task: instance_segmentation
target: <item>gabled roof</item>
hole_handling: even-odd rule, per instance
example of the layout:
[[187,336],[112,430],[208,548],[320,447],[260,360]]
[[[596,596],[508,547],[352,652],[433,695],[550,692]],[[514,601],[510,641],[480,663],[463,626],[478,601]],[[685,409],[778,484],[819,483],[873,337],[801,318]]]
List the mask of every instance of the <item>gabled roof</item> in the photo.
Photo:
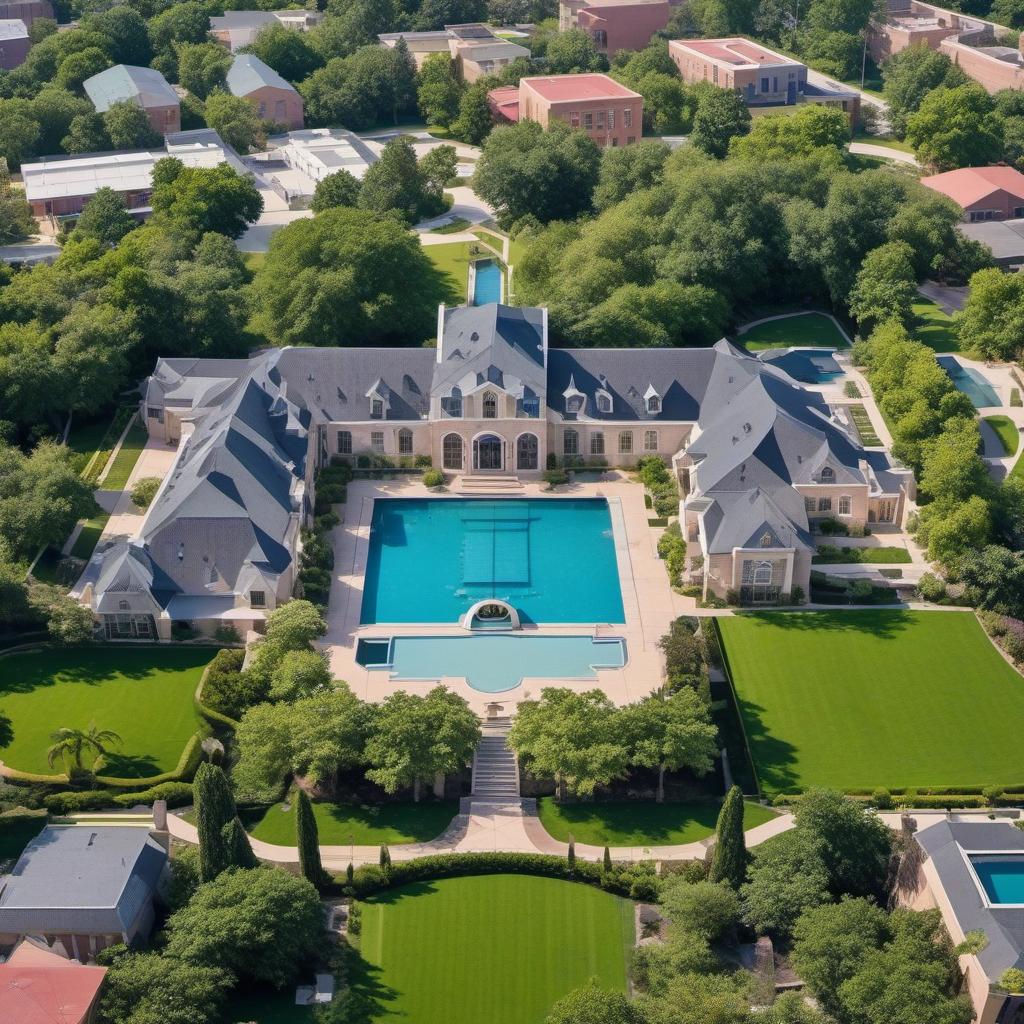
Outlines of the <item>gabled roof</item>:
[[25,849],[0,891],[0,932],[12,934],[119,934],[129,930],[153,895],[167,860],[167,854],[144,827],[98,825],[53,826],[47,826]]
[[296,93],[295,88],[255,55],[242,53],[236,56],[227,74],[226,83],[230,92],[236,96],[246,96],[261,88],[270,87]]
[[107,969],[99,966],[86,966],[72,961],[35,941],[25,939],[20,942],[6,962],[0,965],[0,1007],[6,1024],[84,1024],[101,988]]
[[1003,190],[1024,201],[1024,174],[1009,166],[989,166],[983,167],[963,168],[921,178],[922,184],[952,199],[965,209],[997,191]]
[[117,64],[85,80],[82,87],[98,112],[105,112],[113,103],[131,99],[144,108],[179,105],[179,98],[160,72],[151,68]]

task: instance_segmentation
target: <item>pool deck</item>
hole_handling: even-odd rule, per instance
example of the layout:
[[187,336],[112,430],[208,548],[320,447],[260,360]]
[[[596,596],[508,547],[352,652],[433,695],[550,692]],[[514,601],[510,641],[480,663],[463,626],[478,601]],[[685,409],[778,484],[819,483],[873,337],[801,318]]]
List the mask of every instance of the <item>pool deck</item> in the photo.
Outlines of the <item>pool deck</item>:
[[522,634],[619,636],[626,640],[627,662],[623,668],[597,670],[597,680],[528,679],[511,690],[491,695],[471,688],[463,677],[445,677],[436,681],[391,681],[386,671],[369,670],[355,661],[358,638],[400,635],[435,636],[469,636],[457,623],[359,624],[374,500],[378,498],[418,498],[459,499],[465,496],[449,492],[431,493],[416,476],[410,480],[357,480],[348,484],[347,503],[336,508],[343,521],[331,532],[336,564],[327,614],[328,631],[320,645],[328,653],[334,678],[345,680],[358,697],[378,702],[397,689],[423,694],[440,682],[464,697],[481,716],[490,704],[501,704],[503,714],[510,714],[519,701],[538,697],[543,686],[558,685],[580,690],[599,688],[619,705],[635,701],[661,685],[665,666],[657,642],[677,616],[694,612],[694,602],[673,592],[655,546],[662,530],[649,527],[642,486],[611,470],[604,481],[573,484],[551,493],[541,481],[524,481],[525,492],[516,498],[605,498],[609,505],[626,624],[562,623],[525,627]]

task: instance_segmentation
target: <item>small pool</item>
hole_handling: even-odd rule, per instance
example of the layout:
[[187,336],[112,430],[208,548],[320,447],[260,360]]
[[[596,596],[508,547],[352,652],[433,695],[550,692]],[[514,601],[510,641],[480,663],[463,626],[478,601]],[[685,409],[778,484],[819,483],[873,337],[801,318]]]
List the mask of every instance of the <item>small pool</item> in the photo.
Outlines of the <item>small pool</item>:
[[358,641],[356,662],[368,668],[386,671],[393,682],[439,679],[443,677],[465,677],[472,688],[483,693],[497,693],[511,690],[527,678],[554,680],[596,680],[598,668],[622,668],[626,662],[625,640],[618,638],[596,639],[590,636],[546,636],[508,634],[480,636],[400,636],[389,638],[365,638]]
[[983,855],[970,855],[969,860],[991,904],[1011,904],[1024,905],[1024,855],[1001,854]]
[[949,376],[957,389],[966,394],[976,408],[1000,406],[1001,403],[995,390],[981,373],[973,368],[964,366],[952,356],[938,356],[937,361]]
[[475,270],[473,296],[473,306],[479,306],[491,303],[500,303],[502,296],[502,271],[497,262],[491,259],[475,261]]

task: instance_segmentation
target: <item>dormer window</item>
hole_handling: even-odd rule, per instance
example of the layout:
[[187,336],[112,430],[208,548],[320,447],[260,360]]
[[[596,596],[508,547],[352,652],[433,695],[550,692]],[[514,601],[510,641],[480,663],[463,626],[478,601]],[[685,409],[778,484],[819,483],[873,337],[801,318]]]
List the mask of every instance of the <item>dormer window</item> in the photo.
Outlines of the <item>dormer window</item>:
[[128,601],[123,599],[119,601],[118,606],[119,611],[129,611],[130,605]]
[[773,543],[773,535],[769,532],[765,532],[760,539],[760,547],[765,548],[771,547]]
[[382,419],[384,412],[384,404],[382,400],[378,398],[371,399],[370,415],[372,419]]
[[492,392],[488,391],[483,395],[482,404],[482,412],[483,418],[497,418],[497,396]]
[[566,406],[567,412],[573,415],[577,415],[583,410],[583,397],[580,395],[570,395],[566,401]]
[[441,402],[442,412],[449,417],[456,418],[461,418],[463,414],[463,403],[461,390],[456,386],[452,391],[451,395],[447,397],[442,397]]
[[607,391],[601,390],[596,393],[596,405],[599,412],[605,414],[611,414],[613,407],[611,395]]
[[662,409],[661,397],[650,383],[644,395],[645,408],[648,414],[653,415],[660,414]]
[[834,470],[830,467],[826,466],[821,471],[821,478],[822,482],[828,482],[830,483],[834,481],[835,475]]

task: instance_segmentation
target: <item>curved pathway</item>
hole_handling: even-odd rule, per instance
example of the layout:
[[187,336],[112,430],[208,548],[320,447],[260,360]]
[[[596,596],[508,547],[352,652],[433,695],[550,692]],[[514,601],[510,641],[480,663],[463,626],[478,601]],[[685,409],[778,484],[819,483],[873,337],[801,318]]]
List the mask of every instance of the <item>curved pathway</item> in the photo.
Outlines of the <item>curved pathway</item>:
[[902,150],[879,144],[859,142],[851,142],[849,146],[850,153],[854,154],[888,159],[901,164],[916,167],[920,166],[919,162],[913,154]]

